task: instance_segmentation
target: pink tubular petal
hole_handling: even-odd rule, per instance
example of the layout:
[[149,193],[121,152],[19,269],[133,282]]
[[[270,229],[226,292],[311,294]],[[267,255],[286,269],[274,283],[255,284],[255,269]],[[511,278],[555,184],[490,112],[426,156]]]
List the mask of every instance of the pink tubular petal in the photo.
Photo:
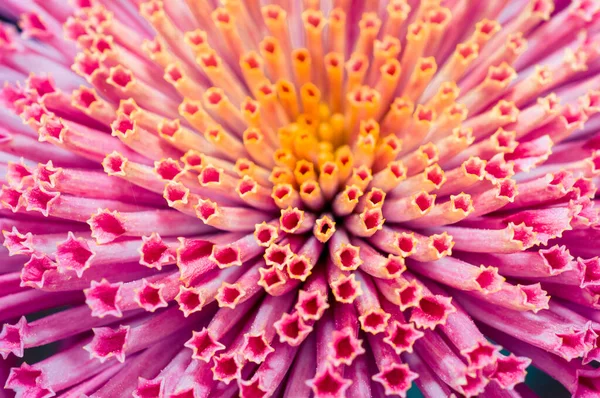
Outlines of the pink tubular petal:
[[366,352],[362,345],[362,340],[357,339],[351,329],[352,328],[346,328],[342,331],[337,330],[333,332],[331,344],[332,352],[332,356],[331,360],[334,366],[351,365],[356,357]]
[[140,256],[140,264],[141,264],[150,268],[155,268],[161,271],[162,266],[175,260],[175,254],[171,248],[166,244],[157,233],[153,233],[148,237],[142,236],[142,244],[139,250]]
[[84,290],[86,297],[86,302],[92,311],[92,316],[105,317],[103,316],[112,315],[118,317],[122,317],[122,313],[120,306],[121,297],[119,292],[123,285],[123,282],[111,283],[106,280],[102,280],[101,282],[92,281],[91,285],[89,289]]
[[406,354],[406,352],[401,358],[409,365],[411,369],[420,376],[415,381],[415,383],[425,396],[435,397],[440,396],[451,396],[451,391],[449,386],[441,380],[438,377],[426,363],[415,353]]
[[177,262],[182,278],[186,284],[189,284],[193,279],[197,275],[215,268],[217,265],[208,258],[212,251],[213,245],[207,241],[199,239],[192,239],[180,238],[180,245],[177,250]]
[[391,347],[384,343],[380,337],[369,335],[369,341],[379,372],[372,377],[373,380],[379,383],[383,386],[386,395],[398,395],[406,398],[406,394],[412,383],[418,376],[418,375],[409,369],[408,365],[401,363],[400,359],[395,354]]
[[14,356],[22,357],[24,352],[24,348],[23,335],[27,326],[27,322],[25,317],[21,317],[15,325],[4,324],[1,332],[0,333],[0,354],[5,360],[11,352]]
[[57,265],[47,255],[39,255],[33,254],[30,259],[30,260],[25,263],[21,272],[21,286],[28,286],[40,288],[44,287],[46,277],[48,272],[57,269]]
[[416,280],[409,281],[403,277],[390,281],[375,279],[376,285],[383,296],[389,301],[399,306],[402,311],[408,308],[416,307],[423,296],[423,289],[421,284]]
[[307,381],[307,383],[311,388],[316,398],[341,398],[345,396],[345,392],[352,384],[351,380],[345,379],[334,371],[331,366],[326,366],[323,371],[319,373],[312,379]]
[[280,341],[290,344],[292,346],[297,346],[311,333],[313,328],[305,323],[296,311],[295,311],[290,314],[284,314],[279,321],[275,322],[274,326],[279,336]]
[[426,329],[434,329],[437,325],[444,324],[448,316],[452,313],[456,311],[455,307],[451,304],[451,298],[438,295],[432,296],[423,296],[419,301],[417,305],[413,310],[410,320],[418,327]]
[[94,337],[90,343],[83,348],[90,352],[90,356],[97,358],[102,362],[103,362],[114,356],[119,362],[125,362],[125,354],[124,349],[129,335],[130,327],[122,325],[117,329],[112,329],[107,327],[94,329]]
[[44,398],[53,396],[56,394],[52,390],[41,386],[43,376],[43,372],[25,363],[24,363],[18,368],[12,368],[4,388],[9,388],[18,391],[26,391],[35,396]]
[[502,388],[511,389],[516,385],[525,381],[526,369],[531,363],[530,358],[518,357],[511,353],[509,356],[504,356],[500,355],[497,357],[496,366],[494,372],[490,377],[490,378],[498,383]]
[[470,368],[477,369],[482,369],[490,365],[493,365],[497,360],[497,354],[499,349],[491,344],[485,341],[480,341],[474,344],[471,348],[461,350],[461,354],[467,359]]
[[163,290],[165,286],[164,284],[157,284],[149,283],[146,279],[142,279],[142,287],[136,291],[136,294],[134,300],[138,303],[140,307],[149,312],[153,312],[160,308],[168,307],[168,305],[163,296]]
[[214,357],[215,353],[226,348],[225,346],[214,339],[208,329],[204,328],[199,332],[193,332],[193,337],[185,343],[185,347],[191,348],[193,358],[199,359],[208,363],[212,357]]
[[301,317],[305,320],[318,320],[326,309],[328,308],[327,299],[318,291],[307,292],[301,289],[299,292],[298,302],[295,307]]
[[362,294],[362,290],[360,285],[356,280],[355,274],[345,275],[334,266],[327,267],[332,270],[336,270],[338,271],[329,272],[329,283],[334,296],[337,301],[352,304],[356,298]]
[[293,367],[290,372],[284,395],[290,394],[305,397],[311,396],[311,388],[306,384],[306,380],[314,378],[317,366],[316,361],[316,341],[315,334],[311,334],[305,342],[303,343],[298,352]]
[[243,354],[244,358],[251,362],[258,364],[264,362],[270,353],[274,352],[273,348],[266,339],[265,332],[260,332],[253,335],[249,334],[244,335],[244,343]]
[[415,329],[412,324],[402,324],[397,321],[393,321],[390,328],[388,328],[387,335],[384,339],[385,342],[391,346],[398,355],[404,352],[412,352],[414,343],[418,339],[423,336],[423,333]]
[[140,377],[137,388],[133,392],[133,398],[151,398],[161,396],[163,395],[164,383],[162,379],[155,379],[147,380],[141,377]]
[[267,396],[267,392],[262,385],[259,378],[255,376],[251,379],[247,381],[240,381],[238,382],[240,390],[240,398],[262,398]]
[[225,353],[227,354],[222,354],[217,357],[213,357],[213,361],[214,365],[211,369],[212,369],[215,379],[224,383],[227,384],[234,380],[240,380],[241,376],[242,364],[237,354],[235,353]]
[[92,261],[96,254],[90,249],[88,244],[84,238],[75,238],[72,232],[69,232],[67,240],[57,245],[57,250],[55,255],[58,266],[58,270],[61,272],[68,270],[74,270],[78,276],[81,277],[84,271],[90,267]]
[[410,370],[407,364],[392,364],[381,369],[380,367],[380,371],[371,378],[382,385],[385,391],[386,395],[398,395],[402,397],[406,397],[407,392],[410,388],[413,380],[417,379],[418,375]]
[[408,266],[411,270],[444,284],[461,290],[470,291],[477,291],[483,294],[494,293],[501,289],[505,279],[498,274],[498,268],[482,266],[476,267],[461,261],[453,257],[445,257],[437,261],[429,262],[407,261]]
[[184,286],[180,286],[179,291],[175,299],[179,303],[179,308],[183,313],[186,317],[197,311],[201,311],[205,304],[203,298],[198,293],[196,288],[189,288]]
[[51,192],[41,185],[38,184],[28,189],[23,193],[23,197],[25,201],[27,211],[37,211],[41,213],[45,216],[49,215],[52,206],[58,199],[61,193],[57,192]]
[[584,271],[584,277],[580,287],[584,288],[590,286],[600,286],[600,259],[597,257],[587,259],[583,259],[579,258],[577,261]]
[[388,322],[391,315],[381,308],[378,291],[371,277],[359,271],[356,275],[357,281],[360,283],[363,293],[355,299],[355,305],[359,315],[358,320],[363,331],[372,334],[376,334],[384,332],[388,326]]
[[21,254],[33,254],[33,248],[32,241],[33,235],[29,232],[25,234],[20,233],[14,225],[11,231],[3,231],[4,240],[3,245],[8,251],[10,256]]
[[94,237],[99,244],[109,243],[110,242],[125,234],[126,230],[119,214],[115,211],[111,212],[107,210],[100,210],[87,221],[90,226],[92,233],[92,237]]

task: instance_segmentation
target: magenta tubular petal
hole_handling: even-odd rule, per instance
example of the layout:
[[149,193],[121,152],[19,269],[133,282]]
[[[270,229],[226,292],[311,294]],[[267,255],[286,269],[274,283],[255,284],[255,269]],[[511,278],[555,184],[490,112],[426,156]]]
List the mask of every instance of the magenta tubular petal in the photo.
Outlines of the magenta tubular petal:
[[[118,330],[107,328],[109,327],[94,329],[95,335],[91,343],[84,347],[92,356],[104,361],[114,356],[122,362],[124,361],[127,354],[135,353],[158,342],[167,337],[181,330],[189,329],[194,323],[201,322],[212,314],[209,312],[186,318],[183,315],[175,306],[154,316],[145,317],[144,321],[132,327],[121,325]],[[105,349],[110,347],[109,352]]]
[[39,291],[40,290],[28,290],[0,298],[0,319],[5,320],[17,317],[24,314],[28,314],[62,305],[81,303],[85,300],[81,291],[64,292],[60,293]]
[[241,349],[241,353],[244,359],[257,363],[262,363],[272,350],[271,343],[275,337],[276,331],[273,325],[275,321],[280,319],[282,315],[290,309],[293,303],[294,293],[289,293],[283,296],[277,297],[268,295],[263,300],[252,322],[244,335],[244,343]]
[[[479,330],[472,319],[458,303],[452,302],[457,311],[448,317],[446,323],[440,326],[440,329],[467,360],[468,366],[472,369],[482,369],[495,363],[496,359],[496,355],[500,350],[496,347],[489,343],[483,334]],[[424,284],[432,293],[437,294],[448,295],[440,287],[430,282],[425,281]]]
[[201,360],[205,362],[209,362],[214,353],[225,348],[219,341],[225,334],[241,320],[257,301],[261,298],[262,294],[256,294],[242,304],[237,306],[233,309],[225,307],[219,309],[214,316],[206,328],[199,332],[195,332],[193,337],[184,344],[193,351],[193,358]]
[[549,248],[536,251],[508,254],[480,254],[460,253],[458,256],[470,262],[479,262],[487,265],[491,265],[498,268],[502,275],[531,279],[544,278],[558,275],[571,270],[574,268],[573,258],[566,247],[556,245]]
[[191,353],[185,347],[179,351],[173,358],[160,372],[157,376],[150,380],[147,380],[145,384],[140,380],[138,386],[138,390],[146,384],[151,384],[153,385],[160,384],[163,394],[167,396],[173,392],[179,380],[179,376],[185,371],[191,360]]
[[374,235],[375,239],[371,239],[370,243],[379,249],[388,253],[405,257],[410,257],[417,261],[434,261],[446,256],[451,255],[454,244],[452,236],[444,232],[439,234],[434,234],[430,236],[426,236],[404,228],[394,226],[385,228],[377,234],[382,233],[381,236]]
[[346,369],[345,373],[345,377],[349,378],[352,382],[352,386],[347,391],[347,396],[350,398],[355,398],[367,396],[371,396],[372,392],[371,385],[369,364],[365,356],[363,355],[356,358],[353,362],[351,366]]
[[300,347],[289,376],[284,395],[292,394],[300,398],[303,397],[310,397],[312,392],[309,386],[306,384],[306,380],[312,379],[315,376],[313,372],[317,368],[315,335],[311,334],[308,339],[304,341]]
[[359,323],[354,305],[350,304],[336,303],[334,310],[334,321],[336,330],[333,334],[333,338],[330,348],[331,362],[339,368],[344,365],[350,366],[356,358],[365,354],[364,342],[359,338]]
[[[61,234],[36,235],[29,233],[21,234],[14,226],[12,232],[4,231],[4,245],[9,251],[11,255],[22,254],[33,254],[34,252],[50,254],[55,250],[57,245],[63,240],[65,239],[65,235],[61,233]],[[71,238],[71,240],[75,240],[75,235],[70,230],[67,236]]]
[[377,289],[371,277],[361,272],[355,273],[357,281],[360,285],[363,293],[355,299],[355,305],[359,314],[358,320],[359,320],[362,330],[368,333],[375,334],[384,332],[387,328],[390,317],[390,314],[382,309],[379,301]]
[[426,363],[415,353],[404,353],[401,358],[409,365],[411,369],[420,376],[414,381],[426,398],[433,398],[443,396],[450,396],[452,390],[441,380],[438,377]]
[[[472,298],[468,298],[462,293],[455,292],[455,295],[466,311],[477,320],[493,327],[508,334],[513,335],[523,341],[568,359],[584,355],[590,349],[585,341],[586,331],[575,326],[556,314],[546,311],[537,313],[518,311],[496,307],[478,300],[476,305]],[[515,325],[527,325],[527,328],[520,328]]]
[[[573,396],[579,396],[584,397],[598,391],[598,383],[593,381],[598,378],[598,372],[590,367],[582,365],[577,360],[569,362],[559,357],[496,330],[492,330],[487,327],[483,329],[491,334],[489,335],[510,350],[519,354],[531,358],[535,365],[565,386]],[[583,382],[589,378],[588,383]]]
[[452,226],[440,228],[432,228],[427,230],[434,232],[446,232],[451,235],[455,243],[454,249],[468,252],[481,253],[512,253],[519,252],[534,245],[536,241],[535,234],[532,228],[522,224],[518,225],[511,224],[503,229],[485,229],[461,227]]
[[5,213],[5,209],[0,210],[2,217],[0,219],[0,228],[4,231],[8,231],[12,230],[12,227],[16,227],[21,233],[25,234],[29,232],[33,234],[47,234],[64,233],[71,231],[75,233],[87,230],[84,225],[76,223],[70,223],[66,222],[62,223],[49,222],[41,218],[37,220],[33,220],[29,218],[23,219],[19,219],[17,214],[13,214],[12,217]]
[[419,376],[411,371],[408,365],[402,363],[398,355],[394,352],[390,346],[384,343],[380,335],[368,335],[369,344],[373,353],[379,372],[372,377],[375,382],[380,383],[383,387],[386,395],[395,394],[404,398],[413,381]]
[[600,309],[600,294],[592,288],[581,288],[562,284],[544,283],[544,289],[551,295],[585,307],[596,309]]
[[84,170],[61,168],[55,168],[50,161],[47,165],[39,165],[36,171],[36,176],[39,181],[49,183],[51,188],[63,193],[81,197],[85,197],[101,199],[114,199],[126,202],[131,202],[150,205],[163,205],[164,202],[160,196],[152,194],[143,189],[138,189],[131,186],[127,181],[121,180],[117,180],[101,172]]
[[[7,296],[15,293],[22,292],[28,290],[28,288],[21,285],[21,272],[13,272],[0,275],[0,285],[2,293],[0,293],[0,297]],[[23,259],[16,264],[20,264],[22,267]]]
[[122,202],[110,199],[100,199],[82,198],[71,196],[61,194],[46,187],[42,184],[37,184],[24,191],[23,196],[27,210],[40,212],[45,216],[51,216],[74,221],[82,222],[86,221],[90,214],[99,209],[105,209],[115,211],[131,211],[148,210],[149,208],[141,205]]
[[71,398],[75,398],[79,397],[83,394],[89,394],[97,390],[111,379],[122,370],[125,366],[125,364],[117,363],[110,367],[91,378],[83,382],[61,394],[61,396]]
[[[19,356],[23,355],[23,348],[28,348],[40,346],[66,338],[94,328],[108,324],[117,321],[112,317],[98,318],[90,316],[90,309],[86,306],[78,306],[40,319],[27,324],[23,317],[16,325],[12,325],[5,324],[0,335],[0,351],[4,353],[6,348],[16,347],[10,351]],[[136,315],[136,312],[132,312],[123,317],[119,320],[125,320],[129,317]],[[18,335],[18,344],[16,339]],[[8,333],[9,330],[14,332]]]
[[0,129],[0,138],[3,140],[1,145],[4,151],[11,153],[16,156],[22,156],[35,161],[44,162],[51,160],[62,166],[71,167],[88,166],[93,163],[89,162],[81,156],[60,148],[44,145],[31,137],[26,136],[19,134],[12,134]]
[[411,258],[407,259],[407,265],[410,270],[443,284],[465,291],[475,291],[485,294],[497,292],[502,289],[504,282],[504,278],[499,275],[497,269],[476,266],[451,257],[445,257],[437,261],[427,262],[411,261]]
[[143,267],[136,263],[127,263],[125,264],[112,264],[101,267],[92,268],[85,273],[81,278],[77,278],[77,272],[70,270],[64,273],[60,273],[57,269],[51,269],[44,272],[39,280],[33,279],[32,281],[28,281],[27,285],[34,285],[48,291],[70,291],[87,288],[92,281],[96,281],[101,279],[125,281],[135,280],[147,276],[152,275],[153,271]]
[[303,320],[308,321],[314,320],[315,321],[320,319],[325,311],[330,306],[328,302],[328,287],[324,270],[317,268],[311,275],[303,286],[303,289],[299,290],[297,303],[294,307]]
[[448,346],[437,332],[433,331],[425,331],[424,336],[415,343],[415,351],[445,383],[460,391],[460,387],[467,384],[466,376],[467,372],[467,368],[457,356],[452,351],[451,347]]
[[210,365],[201,361],[192,360],[181,375],[171,394],[174,397],[208,397],[214,385],[213,375],[210,368]]
[[129,212],[111,212],[104,210],[100,210],[91,216],[87,221],[92,232],[92,236],[100,244],[108,243],[121,236],[145,236],[149,230],[165,237],[183,235],[196,235],[210,232],[215,230],[199,221],[195,220],[182,213],[170,210],[139,211]]
[[[240,387],[242,397],[246,396],[247,391],[257,387],[267,394],[273,394],[285,376],[295,357],[299,349],[299,346],[291,346],[286,343],[276,342],[273,347],[275,351],[267,359],[258,369],[252,378],[247,382],[243,382],[237,383]],[[257,381],[259,386],[254,385]]]
[[392,279],[402,274],[406,268],[404,258],[391,254],[385,257],[380,254],[367,243],[362,240],[356,239],[352,239],[352,244],[359,248],[360,258],[362,261],[360,265],[361,270],[376,278],[388,279]]
[[35,364],[35,379],[38,384],[37,390],[48,390],[56,392],[70,387],[115,365],[118,362],[112,361],[108,361],[102,364],[98,362],[96,358],[90,358],[89,353],[82,349],[84,344],[76,344],[70,348],[56,355]]
[[177,332],[176,334],[153,345],[127,362],[128,366],[122,370],[92,396],[111,396],[115,394],[121,394],[125,393],[130,394],[134,391],[138,384],[138,377],[150,377],[154,375],[167,364],[175,356],[178,351],[180,343],[185,339],[185,335]]
[[[92,241],[78,238],[69,233],[67,239],[56,244],[55,256],[58,269],[62,272],[69,270],[73,270],[80,276],[89,268],[108,265],[108,264],[133,262],[140,259],[140,247],[143,243],[142,239],[129,240],[100,245]],[[166,241],[172,244],[172,241]]]

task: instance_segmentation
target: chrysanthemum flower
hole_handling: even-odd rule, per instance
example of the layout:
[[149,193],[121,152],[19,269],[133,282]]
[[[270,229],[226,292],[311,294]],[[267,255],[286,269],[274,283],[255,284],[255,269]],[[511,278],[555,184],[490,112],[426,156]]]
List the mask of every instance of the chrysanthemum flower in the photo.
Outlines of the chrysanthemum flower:
[[[219,0],[1,0],[0,79],[4,81],[0,114],[1,226],[5,241],[0,257],[0,351],[6,388],[20,397],[305,397],[319,398],[405,396],[414,383],[426,397],[535,397],[523,382],[531,364],[560,382],[575,397],[600,397],[600,240],[600,213],[596,198],[600,161],[600,2],[596,0]],[[52,344],[41,358],[28,355],[31,349]]]

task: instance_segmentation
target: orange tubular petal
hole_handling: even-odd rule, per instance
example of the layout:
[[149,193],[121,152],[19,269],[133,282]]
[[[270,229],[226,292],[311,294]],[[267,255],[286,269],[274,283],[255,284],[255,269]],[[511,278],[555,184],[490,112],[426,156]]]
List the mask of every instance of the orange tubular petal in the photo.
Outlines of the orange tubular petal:
[[173,86],[182,97],[189,98],[193,100],[201,100],[205,88],[196,83],[194,79],[188,75],[180,65],[176,63],[170,63],[165,68],[164,79]]
[[283,52],[279,41],[274,37],[265,37],[260,44],[260,50],[261,54],[265,60],[267,70],[272,80],[284,79],[288,80],[291,79],[287,58]]
[[406,38],[407,42],[401,61],[401,64],[403,72],[399,85],[400,91],[406,86],[416,64],[418,58],[422,56],[428,41],[430,31],[430,27],[428,23],[420,21],[409,24]]
[[292,66],[294,74],[297,90],[303,85],[311,82],[311,70],[312,58],[310,52],[305,48],[295,49],[292,53]]
[[346,53],[346,13],[344,9],[337,7],[330,12],[329,18],[329,42],[331,47],[331,51],[342,54]]
[[313,228],[313,234],[320,242],[325,243],[330,240],[333,235],[336,231],[335,225],[337,225],[333,219],[332,215],[328,214],[324,214],[321,218],[317,219]]
[[412,150],[420,144],[430,131],[435,120],[436,120],[437,116],[434,110],[422,105],[418,105],[416,108],[411,121],[406,129],[397,134],[403,141],[403,146],[402,153],[406,153]]
[[237,28],[235,17],[225,8],[220,7],[214,10],[211,14],[211,18],[224,41],[232,54],[238,59],[244,51],[244,40],[241,38]]
[[290,81],[286,80],[278,80],[276,86],[279,99],[287,115],[291,120],[296,119],[299,115],[299,107],[296,89],[294,85]]
[[235,84],[236,79],[233,73],[223,61],[216,51],[211,49],[201,54],[197,58],[197,62],[214,86],[223,89],[235,104],[240,104],[246,96],[247,94],[241,85]]
[[244,144],[231,134],[224,129],[221,125],[213,125],[204,130],[204,136],[207,142],[211,144],[220,154],[233,161],[241,157],[245,157],[247,155]]
[[325,18],[320,10],[307,10],[302,13],[302,18],[307,46],[309,52],[312,60],[313,68],[312,78],[318,87],[323,87],[323,63],[324,53],[322,37],[322,33],[326,23],[326,19]]
[[377,36],[382,24],[376,13],[363,13],[360,21],[359,22],[359,35],[356,42],[354,50],[356,52],[365,55],[370,55],[373,47],[373,43]]
[[363,195],[363,191],[358,187],[353,185],[351,186],[346,186],[344,190],[338,193],[334,198],[332,206],[334,214],[338,216],[342,216],[350,214],[358,204],[359,198]]
[[281,44],[285,54],[289,54],[292,48],[289,37],[287,19],[287,13],[281,6],[274,4],[262,6],[261,11],[266,26],[269,31]]
[[265,138],[261,131],[256,128],[249,128],[244,131],[243,136],[243,144],[246,150],[251,155],[252,159],[262,166],[267,168],[271,168],[275,165],[273,149],[265,143]]
[[203,99],[205,108],[207,110],[215,117],[225,122],[232,130],[237,131],[243,130],[246,124],[243,119],[243,117],[239,109],[233,105],[222,89],[214,87],[211,87],[206,90],[203,95]]
[[275,184],[272,190],[271,196],[275,202],[278,207],[282,209],[284,208],[301,206],[302,202],[299,194],[297,190],[290,184],[282,183],[284,184]]
[[406,0],[390,0],[386,8],[388,16],[382,30],[384,34],[393,37],[399,37],[401,31],[405,22],[406,21],[411,10],[410,6]]
[[254,51],[249,51],[242,55],[239,60],[240,67],[245,80],[248,86],[252,92],[256,92],[260,83],[266,79],[263,66],[263,61],[258,54]]

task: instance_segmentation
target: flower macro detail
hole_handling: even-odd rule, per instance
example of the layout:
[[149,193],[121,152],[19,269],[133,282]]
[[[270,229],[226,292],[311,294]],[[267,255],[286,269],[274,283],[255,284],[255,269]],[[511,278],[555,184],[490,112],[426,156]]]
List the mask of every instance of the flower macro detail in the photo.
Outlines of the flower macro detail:
[[0,378],[7,393],[22,397],[250,398],[273,397],[356,398],[402,396],[417,387],[425,397],[537,397],[524,380],[532,366],[560,382],[568,396],[600,398],[600,205],[596,205],[600,171],[600,1],[589,0],[1,0],[0,27],[0,226],[4,237],[0,258]]

